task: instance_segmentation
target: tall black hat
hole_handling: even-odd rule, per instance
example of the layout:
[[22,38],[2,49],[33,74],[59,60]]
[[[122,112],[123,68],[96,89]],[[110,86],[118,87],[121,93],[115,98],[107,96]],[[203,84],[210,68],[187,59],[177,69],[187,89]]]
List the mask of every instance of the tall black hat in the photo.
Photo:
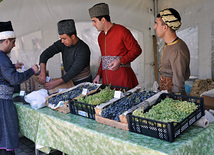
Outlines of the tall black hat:
[[12,26],[11,21],[6,21],[8,22],[0,22],[0,40],[2,40],[10,38],[15,38],[16,37]]

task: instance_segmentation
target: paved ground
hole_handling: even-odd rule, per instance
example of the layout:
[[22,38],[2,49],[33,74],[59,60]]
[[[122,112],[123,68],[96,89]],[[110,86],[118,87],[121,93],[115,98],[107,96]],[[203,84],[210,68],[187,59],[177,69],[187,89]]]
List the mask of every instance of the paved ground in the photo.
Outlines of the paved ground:
[[[19,149],[15,150],[15,155],[35,155],[35,146],[34,142],[33,142],[25,137],[24,136],[20,136],[19,141]],[[62,152],[58,151],[50,151],[52,152],[48,155],[62,155]],[[41,152],[39,152],[38,155],[46,155],[45,153]]]

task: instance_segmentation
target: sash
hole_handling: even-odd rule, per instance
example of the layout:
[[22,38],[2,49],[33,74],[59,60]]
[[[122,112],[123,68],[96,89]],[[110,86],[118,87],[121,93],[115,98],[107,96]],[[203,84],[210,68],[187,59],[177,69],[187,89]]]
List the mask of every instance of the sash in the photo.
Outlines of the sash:
[[[108,66],[109,66],[110,63],[114,60],[120,59],[122,57],[120,56],[102,56],[102,70],[109,70]],[[120,64],[120,67],[131,67],[130,63],[126,64]]]
[[173,88],[172,78],[160,76],[160,85],[159,83],[160,90],[166,90],[170,93],[172,93],[172,86]]
[[73,81],[74,82],[86,79],[87,78],[90,76],[91,76],[90,67],[88,66],[86,67],[82,70],[80,74],[79,74],[71,80]]
[[4,85],[0,85],[0,99],[12,99],[14,89],[15,88],[11,87]]

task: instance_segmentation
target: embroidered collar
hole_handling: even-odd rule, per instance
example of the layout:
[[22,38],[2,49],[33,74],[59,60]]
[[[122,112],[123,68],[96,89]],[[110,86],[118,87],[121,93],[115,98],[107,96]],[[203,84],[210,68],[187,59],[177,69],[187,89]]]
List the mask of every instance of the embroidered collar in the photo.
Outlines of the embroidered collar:
[[181,40],[177,37],[172,43],[165,43],[165,45],[173,45],[177,43],[177,42]]

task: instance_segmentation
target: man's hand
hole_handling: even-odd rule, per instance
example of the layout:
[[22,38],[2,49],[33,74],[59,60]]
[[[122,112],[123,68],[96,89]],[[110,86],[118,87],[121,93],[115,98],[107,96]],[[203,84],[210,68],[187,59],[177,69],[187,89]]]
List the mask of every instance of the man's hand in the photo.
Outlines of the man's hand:
[[60,79],[53,80],[47,83],[45,83],[45,87],[48,91],[49,90],[54,88],[65,81],[62,80],[62,78],[58,78]]
[[52,89],[57,86],[56,85],[55,80],[54,79],[53,81],[51,81],[47,83],[45,83],[45,88],[48,90]]
[[44,84],[46,81],[46,64],[42,63],[40,63],[40,73],[38,77],[39,77],[39,83]]
[[95,83],[99,84],[100,79],[100,75],[97,75],[93,81],[93,83]]
[[36,64],[32,66],[32,68],[35,72],[36,73],[37,73],[39,69],[37,65],[38,64]]
[[108,67],[110,69],[108,70],[116,71],[120,66],[120,59],[116,59],[114,60],[110,63]]
[[38,77],[39,79],[39,83],[43,84],[46,83],[46,73],[41,72]]
[[21,62],[19,62],[15,64],[16,69],[21,69],[24,64]]

